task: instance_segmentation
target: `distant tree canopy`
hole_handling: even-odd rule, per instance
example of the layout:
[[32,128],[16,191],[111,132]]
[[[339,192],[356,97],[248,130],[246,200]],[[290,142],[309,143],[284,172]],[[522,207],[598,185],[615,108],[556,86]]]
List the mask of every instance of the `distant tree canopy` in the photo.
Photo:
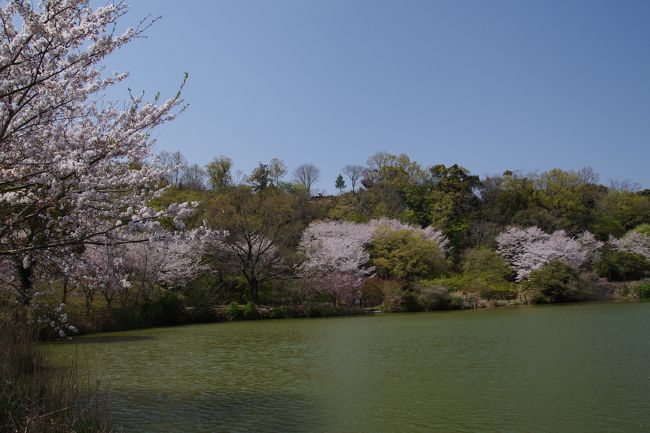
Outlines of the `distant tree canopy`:
[[[364,224],[384,218],[400,222],[407,227],[436,227],[450,241],[443,255],[434,243],[398,226],[378,234],[368,246],[368,266],[372,267],[378,277],[391,281],[429,279],[460,272],[464,275],[459,287],[482,294],[511,291],[515,280],[525,282],[536,271],[556,260],[574,269],[591,269],[612,280],[642,278],[646,271],[639,256],[650,255],[650,195],[621,182],[606,186],[598,183],[598,176],[589,168],[573,171],[554,169],[537,174],[523,174],[514,170],[481,178],[458,164],[434,164],[424,167],[407,156],[380,152],[370,157],[365,165],[345,165],[333,184],[339,194],[325,197],[311,197],[311,190],[321,174],[314,164],[303,164],[293,171],[293,182],[282,181],[289,170],[279,158],[260,163],[246,177],[236,176],[231,159],[222,155],[206,165],[205,172],[212,188],[208,191],[183,181],[182,155],[167,155],[163,160],[182,161],[178,178],[172,171],[169,183],[172,187],[157,201],[162,205],[177,201],[201,201],[198,212],[188,220],[191,228],[206,224],[212,229],[226,231],[229,235],[219,241],[220,248],[212,249],[212,257],[228,275],[240,274],[250,288],[249,299],[258,299],[260,288],[269,281],[289,275],[300,260],[296,250],[301,231],[311,223],[318,221],[346,222]],[[355,285],[358,278],[347,272],[346,278],[319,277],[321,282]],[[503,255],[501,248],[508,243],[522,246],[516,256]],[[570,299],[576,293],[560,294],[544,288],[548,300]],[[612,250],[601,255],[595,253],[607,240]],[[563,267],[552,265],[548,269],[560,271]],[[538,283],[545,273],[536,272]],[[342,299],[339,292],[331,296]]]

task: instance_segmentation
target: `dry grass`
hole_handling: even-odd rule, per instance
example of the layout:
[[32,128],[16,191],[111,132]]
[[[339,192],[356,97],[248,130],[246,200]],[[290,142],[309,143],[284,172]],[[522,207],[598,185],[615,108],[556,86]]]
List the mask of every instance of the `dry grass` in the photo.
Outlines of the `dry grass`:
[[106,433],[115,431],[108,420],[107,393],[101,390],[98,383],[92,384],[80,384],[75,365],[68,368],[56,367],[48,361],[37,343],[34,332],[6,317],[0,317],[0,433]]

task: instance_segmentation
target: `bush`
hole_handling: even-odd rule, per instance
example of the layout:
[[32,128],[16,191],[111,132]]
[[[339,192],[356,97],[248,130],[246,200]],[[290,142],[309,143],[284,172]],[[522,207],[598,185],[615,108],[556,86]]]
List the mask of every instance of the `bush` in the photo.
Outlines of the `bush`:
[[621,251],[607,251],[601,257],[595,265],[594,269],[599,276],[606,278],[611,281],[629,281],[642,279],[650,269],[650,265],[645,257],[641,255],[629,252]]
[[459,306],[454,302],[455,298],[452,297],[449,288],[439,285],[432,285],[425,281],[417,283],[415,290],[418,302],[422,309],[426,311],[443,310],[455,309]]
[[241,314],[244,319],[251,319],[256,317],[256,310],[255,305],[254,303],[249,301],[243,308],[241,311]]
[[645,235],[650,236],[650,224],[642,224],[634,228],[634,231]]
[[639,297],[640,298],[650,298],[650,283],[645,283],[635,287],[635,291]]
[[381,291],[383,300],[380,309],[386,312],[392,312],[405,311],[406,307],[404,302],[406,294],[403,283],[395,281],[377,280],[377,284]]
[[233,301],[229,305],[227,312],[227,316],[229,320],[237,320],[241,318],[242,316],[242,312],[237,302]]
[[583,285],[578,271],[574,268],[558,260],[553,260],[541,268],[532,272],[530,275],[528,283],[531,287],[540,290],[540,296],[535,297],[534,301],[539,303],[554,302],[568,302],[586,299],[587,297],[583,290]]
[[183,301],[177,293],[167,291],[156,298],[145,303],[141,307],[141,318],[145,325],[152,326],[169,325],[181,323],[185,320],[185,306]]
[[374,307],[379,305],[383,303],[384,297],[383,291],[379,279],[375,278],[370,278],[364,285],[362,289],[361,301],[364,306],[370,306]]
[[272,308],[270,311],[270,318],[273,319],[281,319],[285,317],[284,311],[282,309],[278,308]]

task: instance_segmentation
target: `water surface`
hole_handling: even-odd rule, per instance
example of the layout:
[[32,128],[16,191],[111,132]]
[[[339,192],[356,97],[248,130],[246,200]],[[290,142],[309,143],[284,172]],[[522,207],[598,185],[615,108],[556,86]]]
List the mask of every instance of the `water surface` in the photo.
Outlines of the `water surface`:
[[547,432],[551,433],[650,432],[650,303],[632,304],[596,304],[435,313],[399,314],[323,319],[274,320],[197,325],[92,335],[49,347],[59,357],[76,357],[82,370],[110,384],[116,421],[124,425],[126,432],[320,432],[324,433],[453,432]]

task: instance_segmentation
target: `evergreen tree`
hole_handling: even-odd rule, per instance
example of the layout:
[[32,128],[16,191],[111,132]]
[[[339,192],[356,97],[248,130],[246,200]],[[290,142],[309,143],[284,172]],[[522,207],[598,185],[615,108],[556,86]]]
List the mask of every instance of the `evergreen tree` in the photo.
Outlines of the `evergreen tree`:
[[339,193],[342,193],[343,189],[347,188],[346,187],[346,183],[341,174],[339,174],[335,182],[335,186],[339,191]]

